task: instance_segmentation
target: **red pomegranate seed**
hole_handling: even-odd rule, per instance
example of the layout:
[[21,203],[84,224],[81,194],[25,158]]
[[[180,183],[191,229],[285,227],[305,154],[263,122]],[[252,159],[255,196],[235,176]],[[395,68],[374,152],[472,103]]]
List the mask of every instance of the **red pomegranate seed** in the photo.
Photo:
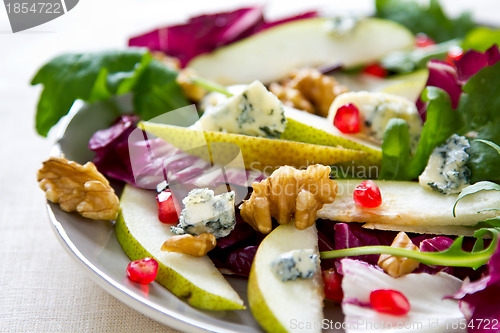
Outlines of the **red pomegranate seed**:
[[359,111],[357,107],[353,104],[348,104],[340,107],[337,111],[335,115],[333,124],[343,133],[358,133],[360,130],[360,122]]
[[433,45],[435,45],[435,41],[425,34],[421,33],[420,33],[416,35],[415,43],[416,47],[422,48],[425,47]]
[[132,281],[137,282],[141,284],[148,284],[155,280],[158,270],[158,262],[154,259],[147,257],[146,258],[135,261],[130,262],[126,270],[128,278]]
[[395,290],[387,289],[379,289],[371,292],[370,295],[370,301],[372,308],[378,312],[385,313],[393,315],[403,315],[407,314],[410,310],[410,304],[407,298],[400,292]]
[[171,191],[167,189],[161,192],[156,196],[158,207],[158,216],[159,220],[163,223],[174,224],[178,222],[178,218],[175,199]]
[[341,287],[342,279],[343,277],[333,268],[323,271],[324,289],[326,298],[339,302],[343,300],[343,292]]
[[378,186],[373,180],[368,180],[363,182],[355,188],[353,195],[353,198],[356,204],[362,207],[369,208],[374,208],[380,206],[382,202],[382,198],[380,190]]
[[366,66],[363,70],[363,73],[378,77],[383,78],[385,78],[387,75],[387,70],[379,64],[378,64],[374,63],[376,64],[371,64]]
[[455,47],[453,47],[448,50],[447,55],[445,61],[450,64],[450,65],[455,66],[455,62],[459,60],[463,55],[463,49],[457,46]]

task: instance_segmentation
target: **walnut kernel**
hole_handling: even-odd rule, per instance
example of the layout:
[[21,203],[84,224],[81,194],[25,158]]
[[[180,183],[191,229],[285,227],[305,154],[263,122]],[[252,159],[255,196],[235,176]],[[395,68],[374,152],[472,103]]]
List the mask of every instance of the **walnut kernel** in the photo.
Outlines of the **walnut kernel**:
[[274,171],[270,177],[259,183],[252,183],[253,191],[251,197],[240,206],[242,218],[256,230],[265,234],[269,233],[272,229],[272,216],[276,219],[279,224],[288,224],[294,217],[296,229],[302,230],[312,226],[316,220],[316,213],[327,203],[333,203],[337,192],[337,183],[329,178],[331,167],[320,165],[311,165],[305,170],[298,170],[289,166],[284,166]]
[[43,163],[43,167],[38,172],[38,180],[40,188],[46,192],[46,196],[48,200],[54,203],[58,203],[63,211],[71,212],[75,211],[86,218],[97,219],[111,220],[115,219],[118,212],[119,204],[119,200],[108,181],[97,169],[93,163],[89,162],[82,166],[76,162],[70,161],[64,158],[52,157]]
[[[404,257],[400,257],[384,254],[379,256],[378,265],[388,274],[393,277],[398,277],[412,272],[419,266],[419,262],[413,259],[408,258]],[[399,232],[393,241],[390,247],[402,248],[412,250],[419,251],[418,247],[412,243],[411,239],[407,236],[405,232]]]
[[214,235],[210,233],[204,233],[194,236],[190,234],[177,235],[170,238],[162,245],[161,250],[165,251],[182,253],[194,256],[201,257],[205,255],[216,246],[216,239]]
[[189,69],[185,69],[180,71],[176,79],[176,81],[180,86],[184,93],[186,97],[195,102],[199,101],[207,94],[206,90],[196,85],[191,82],[191,77],[195,76],[194,70]]

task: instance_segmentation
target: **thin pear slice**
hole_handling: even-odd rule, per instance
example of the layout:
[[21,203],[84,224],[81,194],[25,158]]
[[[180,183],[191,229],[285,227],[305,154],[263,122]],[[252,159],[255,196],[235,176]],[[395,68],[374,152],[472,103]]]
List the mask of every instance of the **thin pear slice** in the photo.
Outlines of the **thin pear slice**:
[[[298,168],[303,168],[313,164],[329,165],[358,159],[365,155],[365,152],[340,148],[273,139],[219,132],[203,131],[183,127],[147,122],[142,122],[140,125],[143,129],[180,149],[185,150],[217,142],[234,143],[241,151],[246,168],[267,171],[271,171],[283,165],[289,165]],[[229,156],[235,154],[229,145],[227,151],[228,156],[227,160],[232,160]],[[221,152],[217,158],[225,160]],[[199,156],[206,159],[206,153]]]
[[[356,161],[357,164],[370,165],[381,165],[382,154],[381,151],[354,141],[353,140],[332,134],[320,129],[307,125],[299,121],[297,121],[291,118],[287,118],[287,123],[285,131],[282,133],[281,138],[285,140],[295,141],[305,143],[336,147],[339,146],[343,148],[361,151],[365,152],[365,155],[360,159]],[[326,123],[326,119],[322,118],[325,121]]]
[[485,191],[463,198],[456,207],[456,217],[453,216],[453,208],[459,194],[444,195],[438,192],[426,189],[417,182],[389,181],[376,181],[382,195],[382,205],[376,208],[363,208],[356,205],[353,200],[353,191],[363,180],[337,180],[338,190],[335,202],[324,206],[318,213],[316,217],[341,222],[362,222],[377,225],[387,224],[392,226],[399,225],[402,229],[406,226],[413,226],[428,227],[425,232],[430,232],[430,228],[441,226],[473,226],[479,222],[498,216],[500,209],[500,191]]
[[156,281],[167,288],[178,297],[185,298],[192,306],[210,310],[236,310],[245,308],[241,299],[213,264],[208,257],[198,257],[172,252],[164,252],[160,250],[163,243],[170,237],[174,235],[170,230],[171,225],[161,223],[157,216],[157,209],[154,192],[126,185],[121,196],[120,207],[121,212],[116,224],[115,229],[118,240],[127,256],[132,260],[136,260],[146,257],[153,257],[159,262],[159,268]]
[[274,27],[225,47],[220,48],[213,52],[196,57],[188,64],[197,74],[206,79],[225,85],[240,83],[249,83],[256,80],[266,83],[279,80],[298,68],[313,67],[328,65],[341,65],[348,67],[374,61],[393,51],[412,47],[414,43],[414,38],[411,32],[402,26],[392,21],[370,18],[359,20],[351,30],[344,31],[334,30],[334,19],[322,18],[315,18],[296,21]]
[[[268,332],[320,332],[323,318],[323,290],[321,276],[321,271],[319,267],[312,279],[299,279],[292,281],[282,282],[270,269],[272,261],[280,255],[289,251],[301,249],[313,249],[318,255],[318,238],[315,226],[302,230],[296,229],[293,223],[281,225],[275,229],[263,240],[258,249],[251,268],[248,285],[248,299],[250,308],[254,316],[261,326]],[[308,329],[304,329],[306,324]]]

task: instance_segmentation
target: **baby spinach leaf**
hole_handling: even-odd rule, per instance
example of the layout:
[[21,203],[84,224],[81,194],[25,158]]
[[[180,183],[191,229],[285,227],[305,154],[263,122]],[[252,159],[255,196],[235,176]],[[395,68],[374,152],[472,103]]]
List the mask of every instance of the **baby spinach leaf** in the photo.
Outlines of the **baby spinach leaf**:
[[469,13],[462,13],[457,19],[451,19],[446,16],[441,7],[438,0],[431,0],[425,4],[421,2],[413,0],[376,0],[376,16],[398,22],[405,26],[414,33],[424,33],[431,37],[435,42],[441,42],[457,38],[463,38],[467,32],[474,28],[475,25]]
[[486,27],[478,27],[468,32],[462,44],[462,48],[465,50],[474,49],[483,52],[495,44],[500,45],[500,29],[493,29]]
[[382,146],[383,158],[379,178],[387,180],[403,179],[407,178],[407,169],[410,157],[410,153],[409,149],[410,145],[409,130],[407,122],[403,119],[393,118],[389,122],[384,133],[384,138]]
[[[43,89],[38,102],[35,128],[40,135],[46,136],[49,130],[64,116],[68,113],[74,101],[78,99],[89,102],[93,102],[107,99],[113,96],[133,92],[134,98],[135,113],[140,114],[156,115],[187,105],[188,103],[175,81],[177,73],[151,58],[151,54],[144,49],[130,48],[131,49],[75,54],[65,54],[54,58],[41,67],[31,82],[32,85],[43,84]],[[144,100],[152,91],[162,96],[156,103],[146,103],[136,102],[135,99]],[[144,89],[144,86],[152,89]]]

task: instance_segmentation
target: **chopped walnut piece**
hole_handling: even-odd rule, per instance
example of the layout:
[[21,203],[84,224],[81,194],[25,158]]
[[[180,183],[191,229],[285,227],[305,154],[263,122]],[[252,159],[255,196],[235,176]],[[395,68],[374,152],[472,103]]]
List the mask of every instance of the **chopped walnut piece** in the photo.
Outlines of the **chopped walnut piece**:
[[216,239],[214,235],[210,233],[204,233],[194,236],[190,234],[177,235],[170,238],[162,245],[161,250],[165,251],[182,253],[194,256],[201,257],[205,255],[216,246]]
[[[404,257],[399,257],[383,254],[379,256],[378,265],[388,274],[393,277],[398,277],[412,272],[419,266],[419,262],[415,260]],[[411,239],[407,236],[405,232],[399,232],[391,245],[391,247],[401,248],[418,251],[420,249],[412,243]]]
[[338,83],[333,77],[325,75],[315,69],[303,69],[292,74],[291,79],[280,85],[276,83],[271,84],[270,89],[285,105],[289,105],[302,110],[324,117],[328,117],[329,108],[336,97],[341,94],[348,91],[346,87]]
[[269,90],[281,100],[285,105],[314,114],[314,107],[311,102],[307,100],[299,90],[295,89],[285,86],[283,86],[275,82],[270,84]]
[[94,219],[112,220],[116,218],[119,206],[119,200],[108,181],[97,169],[93,163],[89,162],[82,166],[76,162],[70,161],[64,158],[52,157],[43,163],[43,167],[38,172],[38,180],[40,188],[46,192],[46,196],[48,200],[54,203],[59,203],[61,210],[69,212],[77,212],[84,217]]
[[252,183],[253,191],[251,197],[240,206],[242,218],[256,230],[265,234],[269,233],[272,229],[272,217],[276,218],[279,224],[288,224],[294,217],[296,229],[302,230],[312,226],[316,220],[316,213],[327,203],[333,203],[337,192],[337,183],[328,177],[331,171],[330,167],[321,165],[311,165],[305,170],[298,170],[289,166],[284,166],[274,171],[270,177],[259,183]]
[[206,90],[198,86],[191,83],[191,77],[195,76],[194,70],[189,69],[185,69],[180,71],[176,79],[176,81],[182,89],[186,97],[195,102],[199,101],[207,94]]

